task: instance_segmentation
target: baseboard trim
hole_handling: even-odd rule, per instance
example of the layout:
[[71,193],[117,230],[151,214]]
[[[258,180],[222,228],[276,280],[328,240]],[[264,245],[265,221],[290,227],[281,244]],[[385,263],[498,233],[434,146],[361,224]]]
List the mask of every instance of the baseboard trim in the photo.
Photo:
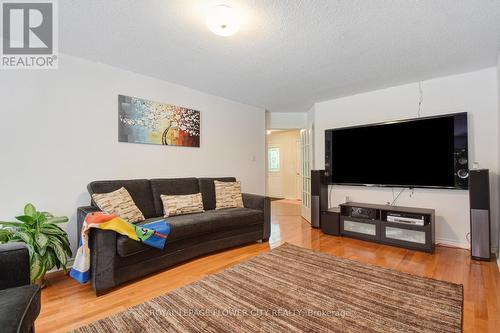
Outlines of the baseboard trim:
[[[436,244],[439,244],[445,246],[450,246],[459,248],[464,249],[470,251],[470,244],[467,242],[461,242],[454,240],[438,238],[437,240],[436,238]],[[492,257],[495,258],[496,256],[496,262],[499,269],[500,271],[500,254],[497,247],[492,247],[491,249],[492,253]]]
[[470,246],[468,242],[462,242],[455,240],[448,239],[442,238],[436,238],[435,240],[436,244],[441,244],[447,246],[451,246],[463,249],[470,250]]

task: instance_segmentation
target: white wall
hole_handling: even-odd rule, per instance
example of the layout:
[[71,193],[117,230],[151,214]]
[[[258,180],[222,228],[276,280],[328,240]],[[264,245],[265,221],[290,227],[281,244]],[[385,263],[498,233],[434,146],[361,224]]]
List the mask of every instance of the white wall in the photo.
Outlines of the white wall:
[[304,129],[307,125],[307,113],[303,112],[293,112],[289,113],[273,112],[267,112],[267,129]]
[[[0,170],[0,220],[8,219],[20,213],[25,202],[33,202],[38,208],[60,215],[68,215],[71,219],[67,229],[74,250],[76,245],[76,207],[89,204],[86,184],[93,180],[167,177],[218,176],[234,176],[242,181],[243,191],[260,194],[265,193],[265,110],[231,101],[180,86],[122,70],[73,57],[61,56],[59,69],[48,71],[1,71],[0,76],[0,95],[2,119],[0,123],[0,152],[2,160]],[[118,143],[118,93],[193,108],[201,111],[201,148],[177,147],[123,143]]]
[[[470,163],[477,161],[481,168],[489,168],[491,172],[492,224],[492,245],[497,248],[498,240],[498,173],[499,168],[498,133],[499,128],[497,92],[497,73],[495,67],[484,70],[430,80],[423,83],[424,98],[422,116],[462,112],[469,112],[469,153]],[[324,169],[324,129],[401,119],[417,117],[418,83],[414,83],[323,102],[316,104],[314,112],[315,136],[315,168]],[[437,216],[436,233],[436,242],[467,247],[466,235],[469,231],[469,211],[468,192],[456,190],[415,189],[413,196],[409,190],[399,198],[397,205],[434,208]],[[334,186],[332,202],[336,205],[344,201],[345,196],[349,196],[352,201],[375,203],[385,203],[392,200],[391,189]]]
[[298,145],[300,141],[300,130],[289,130],[287,131],[274,131],[267,136],[267,142],[268,148],[280,148],[280,172],[268,171],[268,196],[276,198],[283,198],[293,200],[299,199],[301,195],[300,182],[300,176],[296,174],[300,171],[300,161],[298,161]]

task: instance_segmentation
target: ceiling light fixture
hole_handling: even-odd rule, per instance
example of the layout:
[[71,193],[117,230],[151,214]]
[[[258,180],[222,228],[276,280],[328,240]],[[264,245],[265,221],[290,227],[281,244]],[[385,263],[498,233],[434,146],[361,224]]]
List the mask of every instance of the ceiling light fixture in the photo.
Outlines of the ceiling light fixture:
[[226,37],[233,35],[238,31],[240,26],[238,13],[232,8],[226,5],[217,5],[209,10],[207,17],[207,26],[211,31],[217,35]]

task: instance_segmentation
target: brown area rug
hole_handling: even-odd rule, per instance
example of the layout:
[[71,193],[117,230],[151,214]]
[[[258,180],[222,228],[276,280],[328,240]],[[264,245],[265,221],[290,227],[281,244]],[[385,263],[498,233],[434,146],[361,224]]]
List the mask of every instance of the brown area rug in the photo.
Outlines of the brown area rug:
[[285,245],[218,273],[112,316],[78,329],[74,332],[316,332],[462,332],[463,286],[455,284],[411,275],[317,252],[291,245]]

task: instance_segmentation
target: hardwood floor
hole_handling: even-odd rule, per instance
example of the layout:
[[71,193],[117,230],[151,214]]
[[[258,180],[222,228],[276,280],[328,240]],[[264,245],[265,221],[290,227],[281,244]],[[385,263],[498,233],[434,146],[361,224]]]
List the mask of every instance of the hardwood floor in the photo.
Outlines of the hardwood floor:
[[329,236],[316,229],[312,229],[308,223],[300,217],[300,207],[298,202],[284,200],[272,202],[272,235],[269,243],[257,243],[209,255],[186,263],[117,288],[104,296],[96,297],[90,286],[80,284],[61,273],[54,273],[47,277],[48,285],[42,292],[42,311],[36,323],[36,331],[41,332],[64,332],[120,311],[200,279],[264,252],[285,242],[320,251],[417,275],[464,284],[464,332],[500,332],[500,273],[495,262],[479,262],[470,260],[469,251],[438,246],[434,255],[340,237]]

